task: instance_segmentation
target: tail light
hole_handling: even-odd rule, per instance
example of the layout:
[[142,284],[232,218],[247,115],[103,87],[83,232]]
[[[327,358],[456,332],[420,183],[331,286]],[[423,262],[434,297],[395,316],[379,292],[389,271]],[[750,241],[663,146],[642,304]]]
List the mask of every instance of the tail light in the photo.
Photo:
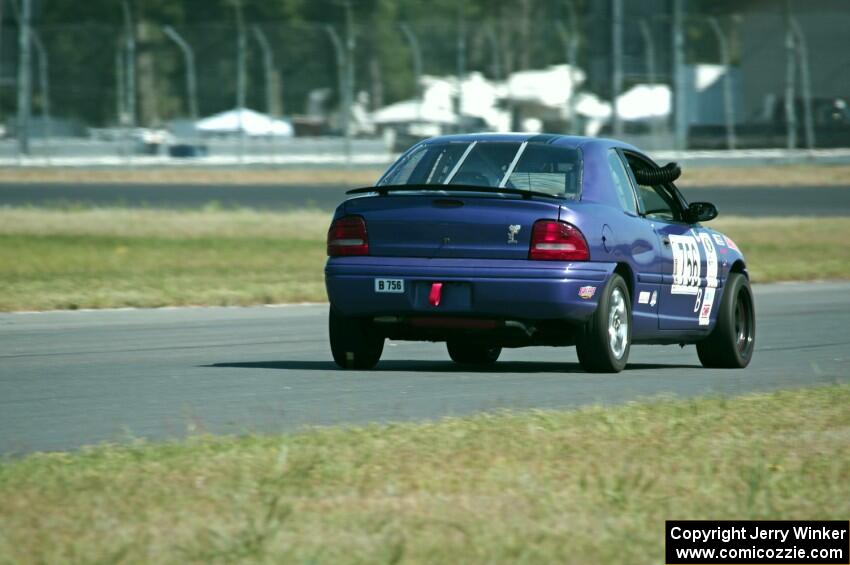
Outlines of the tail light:
[[564,222],[549,220],[538,220],[533,227],[529,255],[529,259],[536,260],[581,261],[589,260],[589,251],[586,240],[580,230],[574,226]]
[[366,224],[364,219],[360,216],[344,216],[334,221],[329,228],[327,239],[327,256],[351,256],[368,255],[369,251]]

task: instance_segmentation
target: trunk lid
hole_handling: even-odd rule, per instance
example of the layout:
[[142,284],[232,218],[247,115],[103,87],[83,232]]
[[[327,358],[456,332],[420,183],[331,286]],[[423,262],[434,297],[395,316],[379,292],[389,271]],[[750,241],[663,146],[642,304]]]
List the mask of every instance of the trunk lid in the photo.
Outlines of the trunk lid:
[[367,226],[370,256],[450,258],[527,259],[532,227],[538,219],[558,220],[559,204],[556,200],[525,199],[515,196],[463,196],[442,194],[390,195],[383,196],[368,196],[349,199],[345,204],[345,213],[363,216]]

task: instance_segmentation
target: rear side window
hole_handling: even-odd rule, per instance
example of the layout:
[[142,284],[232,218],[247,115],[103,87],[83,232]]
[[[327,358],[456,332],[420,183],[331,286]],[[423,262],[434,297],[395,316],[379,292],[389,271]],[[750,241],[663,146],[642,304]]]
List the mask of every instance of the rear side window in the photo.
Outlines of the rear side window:
[[618,200],[623,210],[632,214],[637,215],[637,206],[630,179],[622,160],[616,150],[610,149],[608,153],[608,161],[614,187]]
[[427,151],[426,146],[421,145],[412,149],[395,163],[384,176],[380,183],[389,185],[405,183],[414,173],[416,169],[420,164],[425,156]]
[[443,184],[466,153],[471,143],[465,142],[461,143],[423,144],[416,147],[394,164],[379,183],[381,185],[412,184]]
[[569,198],[577,198],[579,193],[581,162],[580,154],[577,149],[541,144],[528,144],[522,153],[505,186],[514,188],[535,190]]

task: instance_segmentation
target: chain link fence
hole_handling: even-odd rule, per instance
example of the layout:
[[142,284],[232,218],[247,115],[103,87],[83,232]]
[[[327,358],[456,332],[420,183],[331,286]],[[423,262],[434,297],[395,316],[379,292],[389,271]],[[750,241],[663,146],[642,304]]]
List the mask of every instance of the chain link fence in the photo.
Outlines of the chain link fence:
[[[565,2],[554,12],[543,0],[526,0],[516,18],[479,12],[440,14],[414,20],[373,21],[355,6],[348,19],[337,16],[331,23],[227,19],[175,25],[127,13],[125,23],[42,24],[37,14],[27,26],[18,2],[4,3],[0,28],[0,159],[7,163],[97,161],[231,160],[245,162],[327,162],[337,159],[384,163],[405,144],[427,133],[479,130],[524,130],[618,136],[650,149],[836,148],[850,146],[850,55],[845,34],[850,20],[850,4],[837,0],[815,0],[805,3],[752,1],[710,3],[680,0]],[[198,129],[199,120],[235,111],[241,105],[256,114],[235,113],[236,128]],[[382,110],[404,102],[418,102],[419,114],[384,122],[375,119]],[[420,111],[433,102],[449,117],[434,120]],[[247,121],[258,119],[267,125],[267,134],[248,131]]]

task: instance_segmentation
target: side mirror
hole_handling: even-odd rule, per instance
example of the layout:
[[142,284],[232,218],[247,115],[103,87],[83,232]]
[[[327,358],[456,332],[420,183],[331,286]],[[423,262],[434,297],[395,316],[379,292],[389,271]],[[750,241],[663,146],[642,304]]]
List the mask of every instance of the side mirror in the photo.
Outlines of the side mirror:
[[707,202],[691,202],[688,207],[688,221],[691,223],[710,221],[718,216],[718,210],[714,204]]

